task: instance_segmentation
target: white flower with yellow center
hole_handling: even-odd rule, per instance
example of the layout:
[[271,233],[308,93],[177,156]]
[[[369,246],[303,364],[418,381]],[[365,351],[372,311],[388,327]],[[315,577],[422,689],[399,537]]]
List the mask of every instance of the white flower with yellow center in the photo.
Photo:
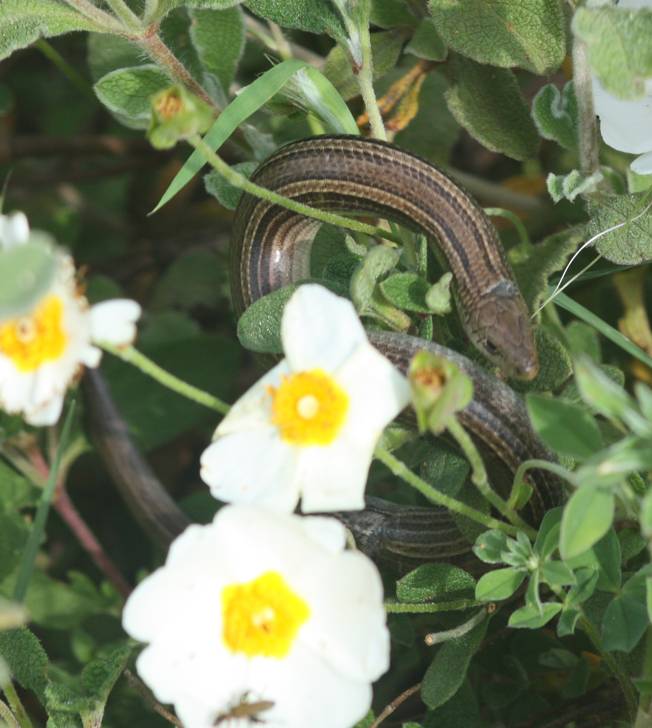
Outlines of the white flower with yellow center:
[[318,285],[310,284],[299,288],[287,304],[282,321],[282,340],[286,358],[269,372],[236,403],[216,430],[214,442],[206,449],[201,458],[201,475],[215,497],[227,502],[254,502],[276,510],[292,511],[301,497],[303,512],[361,509],[364,505],[364,488],[374,448],[383,429],[409,402],[410,392],[405,378],[369,342],[352,304]]
[[[135,324],[140,314],[140,307],[132,300],[114,300],[89,307],[85,297],[78,291],[72,259],[62,252],[57,251],[57,271],[49,289],[30,310],[12,318],[0,319],[0,409],[10,413],[22,413],[26,421],[33,425],[46,425],[55,423],[59,417],[66,390],[83,365],[96,367],[101,359],[101,350],[92,343],[104,341],[117,345],[127,345],[133,341],[136,331]],[[2,252],[26,243],[29,238],[29,226],[22,212],[0,217],[0,267],[2,263]]]
[[349,728],[365,715],[371,703],[371,683],[388,669],[389,647],[380,577],[374,564],[360,552],[345,550],[345,530],[334,518],[294,516],[242,505],[224,507],[209,526],[190,526],[171,546],[165,565],[139,584],[127,601],[123,615],[123,627],[132,637],[148,644],[137,660],[137,671],[161,702],[173,704],[185,728],[208,728],[262,723],[267,728]]

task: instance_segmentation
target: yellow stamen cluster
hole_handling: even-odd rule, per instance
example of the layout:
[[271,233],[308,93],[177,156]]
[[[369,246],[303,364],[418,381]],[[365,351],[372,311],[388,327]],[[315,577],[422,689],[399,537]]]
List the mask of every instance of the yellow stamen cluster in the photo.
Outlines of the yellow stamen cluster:
[[344,422],[349,406],[349,399],[347,394],[329,374],[318,369],[298,373],[285,377],[278,388],[270,387],[269,391],[272,397],[272,420],[279,430],[283,440],[292,444],[304,446],[317,445],[328,445],[336,438]]
[[280,573],[269,570],[250,582],[229,585],[223,588],[221,595],[223,623],[223,641],[232,652],[244,654],[248,657],[264,657],[283,658],[289,653],[300,628],[310,616],[310,609],[304,600],[292,590]]
[[29,314],[0,324],[0,353],[12,360],[17,369],[24,372],[34,371],[46,362],[58,359],[64,353],[68,340],[63,325],[63,303],[60,297],[50,294]]

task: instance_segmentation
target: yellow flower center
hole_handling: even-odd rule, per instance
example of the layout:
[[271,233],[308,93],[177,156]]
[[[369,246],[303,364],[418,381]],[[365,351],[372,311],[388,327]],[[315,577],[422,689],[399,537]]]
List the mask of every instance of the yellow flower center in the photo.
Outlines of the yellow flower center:
[[11,360],[18,369],[25,372],[34,371],[44,363],[59,358],[64,351],[67,343],[67,336],[63,327],[63,302],[58,296],[49,295],[28,315],[10,320],[0,325],[0,352]]
[[244,654],[248,657],[266,657],[283,658],[288,654],[299,631],[310,615],[310,609],[304,600],[291,589],[281,574],[269,570],[250,582],[230,585],[223,588],[221,595],[223,623],[223,641],[232,652]]
[[270,387],[269,391],[272,397],[272,420],[279,429],[282,439],[294,445],[328,445],[336,438],[344,422],[349,406],[348,394],[324,371],[316,369],[290,375],[284,378],[279,388]]

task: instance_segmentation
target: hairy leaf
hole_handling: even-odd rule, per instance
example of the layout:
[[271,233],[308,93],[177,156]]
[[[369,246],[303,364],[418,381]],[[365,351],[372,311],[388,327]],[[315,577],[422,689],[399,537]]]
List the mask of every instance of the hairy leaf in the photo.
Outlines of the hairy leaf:
[[396,593],[399,600],[405,602],[446,601],[452,601],[472,596],[475,585],[475,580],[469,573],[458,567],[447,564],[434,563],[420,566],[397,581],[396,586]]
[[32,690],[42,701],[47,681],[46,675],[48,664],[48,658],[40,642],[34,634],[27,628],[21,628],[16,630],[0,631],[0,656],[6,663],[15,679],[26,689]]
[[532,116],[541,136],[546,139],[553,140],[565,148],[571,150],[576,149],[578,133],[578,118],[577,103],[573,83],[568,81],[564,86],[561,92],[555,84],[548,84],[542,87],[533,99],[532,106]]
[[457,51],[479,62],[506,68],[518,66],[542,75],[549,73],[558,67],[565,57],[565,22],[562,3],[558,0],[449,0],[429,0],[431,13],[438,31],[446,43]]
[[430,18],[424,18],[417,27],[412,38],[405,48],[405,52],[413,55],[419,58],[432,61],[444,61],[447,55],[448,50],[446,45],[437,31],[435,22]]
[[239,8],[234,7],[229,9],[220,11],[208,10],[190,10],[191,21],[190,36],[202,64],[207,71],[214,74],[219,80],[224,91],[227,92],[235,74],[236,69],[244,48],[245,37],[243,15]]
[[457,83],[445,93],[449,109],[455,118],[472,136],[489,149],[519,160],[531,158],[536,155],[539,143],[539,137],[514,75],[510,70],[484,66],[462,57],[457,57],[454,66]]
[[652,259],[652,210],[647,209],[645,198],[639,195],[618,195],[604,198],[600,203],[590,203],[589,208],[590,219],[586,231],[587,239],[597,235],[601,235],[595,242],[595,249],[612,262],[627,265],[637,265]]
[[264,0],[246,0],[244,4],[250,11],[285,28],[291,28],[316,33],[327,33],[337,39],[344,40],[346,36],[342,21],[333,4],[322,0]]

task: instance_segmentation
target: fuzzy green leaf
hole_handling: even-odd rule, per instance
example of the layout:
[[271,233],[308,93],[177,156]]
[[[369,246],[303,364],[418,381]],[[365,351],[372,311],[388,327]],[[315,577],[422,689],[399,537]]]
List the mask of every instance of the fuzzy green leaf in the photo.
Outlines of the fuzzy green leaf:
[[240,4],[243,0],[157,0],[154,12],[147,19],[150,23],[161,19],[171,11],[178,7],[183,6],[187,8],[194,8],[216,10],[225,10]]
[[171,86],[170,78],[156,66],[152,64],[113,71],[102,77],[94,86],[96,94],[102,103],[123,123],[131,128],[144,129],[149,127],[152,116],[150,99],[153,95]]
[[237,336],[243,347],[252,351],[277,354],[282,353],[283,349],[280,332],[283,311],[287,303],[300,284],[295,283],[276,290],[255,301],[242,315],[238,321],[237,330]]
[[573,202],[579,195],[583,195],[591,193],[597,190],[604,177],[603,173],[599,170],[588,176],[583,175],[580,171],[575,169],[569,173],[560,175],[549,173],[546,179],[547,190],[552,200],[556,203],[564,199]]
[[430,286],[424,278],[415,273],[407,272],[393,274],[380,283],[380,290],[388,301],[393,305],[404,310],[422,313],[431,313],[425,302],[425,298]]
[[447,44],[458,52],[479,62],[505,68],[518,66],[542,75],[551,72],[561,64],[565,56],[565,21],[562,3],[557,0],[448,0],[429,0],[430,8],[433,19],[439,33]]
[[530,419],[535,430],[546,444],[554,451],[581,459],[588,458],[602,447],[602,437],[597,424],[594,419],[584,408],[557,398],[548,397],[532,393],[527,395],[526,402]]
[[190,10],[191,21],[190,32],[191,38],[200,60],[206,70],[215,75],[219,80],[224,91],[228,91],[230,85],[233,80],[237,66],[244,48],[245,37],[243,15],[239,8],[233,8],[221,11],[207,10]]
[[372,297],[379,279],[386,275],[395,268],[399,261],[401,253],[400,249],[379,245],[371,248],[355,272],[350,282],[351,292],[351,297],[359,313],[364,314],[370,313],[373,309]]
[[[234,211],[243,193],[241,189],[233,186],[220,174],[215,169],[204,176],[204,183],[207,192],[215,197],[223,207]],[[233,169],[248,178],[249,178],[258,166],[258,162],[243,162],[232,166]]]
[[445,703],[458,691],[464,680],[472,657],[478,650],[486,632],[488,620],[485,620],[461,637],[444,642],[437,652],[424,676],[421,689],[421,696],[424,702],[429,708],[434,709]]
[[324,0],[261,0],[246,0],[243,5],[252,12],[283,27],[301,30],[319,34],[327,33],[333,37],[342,40],[346,37],[342,21],[333,4]]
[[533,99],[532,106],[532,116],[541,136],[546,139],[555,141],[566,149],[572,150],[577,147],[578,127],[578,118],[577,103],[573,83],[568,81],[561,91],[553,84],[548,84],[542,87]]
[[486,563],[494,564],[503,562],[502,554],[507,550],[507,536],[500,530],[495,529],[486,531],[478,536],[473,549],[476,556],[482,561]]
[[416,17],[411,13],[403,0],[371,0],[371,6],[370,23],[381,28],[408,27],[414,26],[418,21]]
[[[636,265],[652,260],[652,210],[646,208],[646,199],[639,195],[615,195],[603,199],[600,204],[594,203],[589,204],[589,221],[586,231],[586,239],[602,234],[595,242],[595,249],[611,262],[626,265]],[[621,226],[614,230],[610,229],[616,226]]]
[[139,66],[147,64],[147,58],[141,53],[136,45],[121,37],[99,33],[90,33],[87,39],[87,62],[92,79],[96,81],[111,72],[121,69]]
[[562,518],[560,538],[560,551],[563,559],[566,560],[583,553],[593,546],[610,528],[613,520],[614,512],[614,497],[612,493],[586,485],[577,490],[566,504]]
[[445,60],[448,52],[446,45],[437,31],[434,21],[430,18],[424,18],[417,27],[412,38],[405,48],[405,52],[422,59],[439,62]]
[[[390,30],[371,34],[371,48],[373,60],[373,73],[376,81],[396,65],[405,37],[405,32],[400,30]],[[358,95],[360,91],[352,66],[350,58],[340,45],[336,45],[328,55],[324,68],[324,74],[336,88],[344,99],[348,100]]]
[[529,605],[515,610],[510,616],[508,623],[509,626],[516,629],[521,628],[534,629],[538,629],[546,624],[558,614],[562,608],[562,604],[555,602],[544,602],[541,606],[541,612],[533,605]]
[[573,33],[587,44],[591,67],[607,90],[618,97],[632,99],[642,97],[645,92],[645,80],[652,76],[652,45],[649,40],[652,35],[652,8],[643,8],[633,11],[624,8],[608,7],[585,8],[581,6],[574,15],[572,25]]
[[0,656],[6,663],[12,674],[22,687],[33,691],[42,701],[47,681],[48,658],[40,642],[34,634],[26,628],[0,632]]
[[509,598],[519,588],[526,576],[526,572],[507,567],[502,569],[493,570],[483,575],[477,583],[475,593],[475,598],[480,601],[496,601]]
[[41,37],[51,37],[74,31],[99,31],[101,27],[78,13],[61,0],[2,0],[0,7],[0,60],[7,57],[16,50],[27,47]]
[[519,161],[535,157],[539,144],[539,137],[514,74],[509,70],[484,66],[462,57],[457,57],[454,64],[456,79],[455,85],[445,93],[449,109],[459,124],[488,149],[502,153]]
[[458,567],[447,564],[433,563],[420,566],[397,581],[396,586],[397,597],[401,602],[451,601],[471,597],[475,586],[475,580],[469,573]]

